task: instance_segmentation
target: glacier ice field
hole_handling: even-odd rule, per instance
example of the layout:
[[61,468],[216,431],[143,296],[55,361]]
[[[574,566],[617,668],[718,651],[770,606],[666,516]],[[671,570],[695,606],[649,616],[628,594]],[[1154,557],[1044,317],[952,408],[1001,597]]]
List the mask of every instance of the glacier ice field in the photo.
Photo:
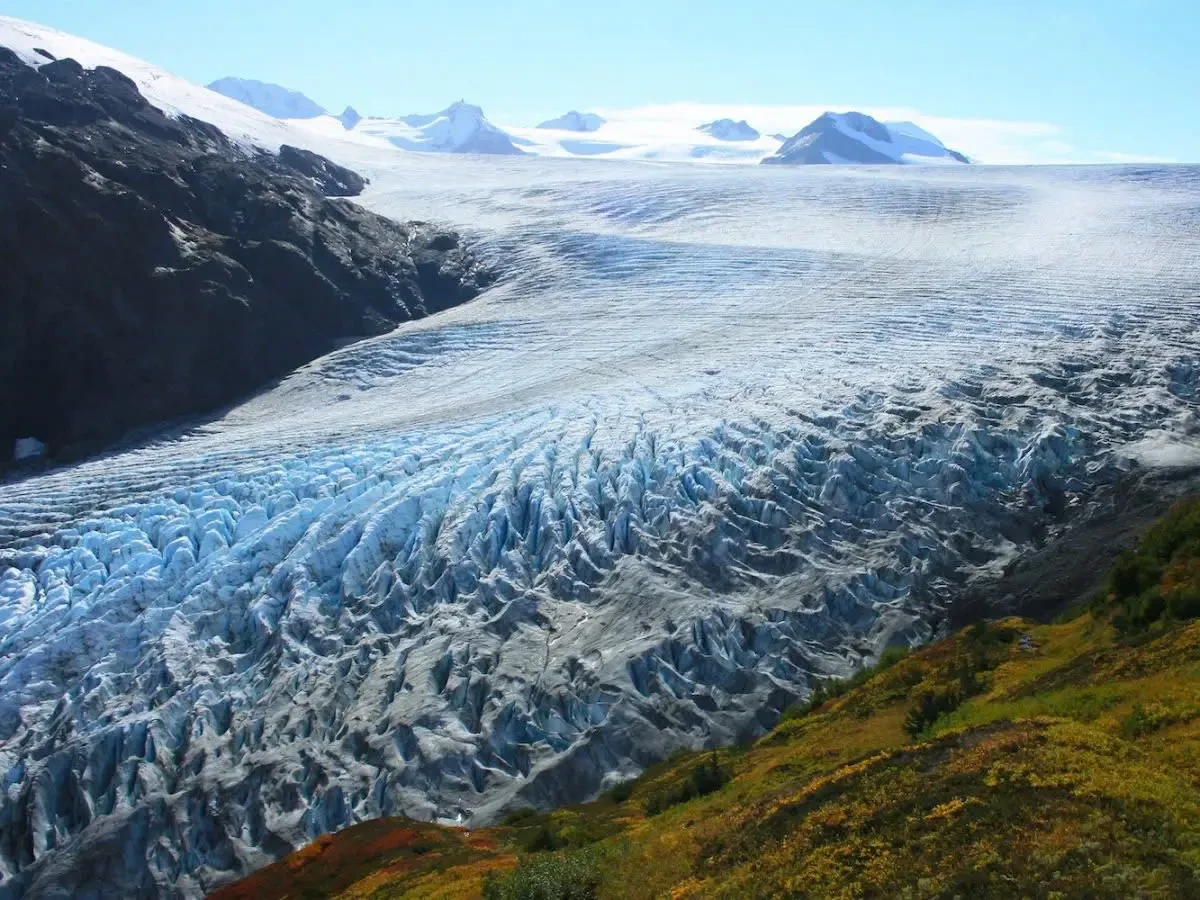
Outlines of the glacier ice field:
[[463,229],[504,272],[501,283],[473,303],[329,354],[225,413],[142,444],[0,487],[0,896],[102,896],[114,884],[160,896],[195,897],[327,831],[379,814],[484,823],[508,807],[581,801],[677,748],[723,744],[760,733],[818,677],[845,674],[890,645],[932,637],[956,588],[997,573],[1044,531],[1136,469],[1196,460],[1200,439],[1200,168],[761,169],[363,153],[367,206],[393,217],[439,220]]

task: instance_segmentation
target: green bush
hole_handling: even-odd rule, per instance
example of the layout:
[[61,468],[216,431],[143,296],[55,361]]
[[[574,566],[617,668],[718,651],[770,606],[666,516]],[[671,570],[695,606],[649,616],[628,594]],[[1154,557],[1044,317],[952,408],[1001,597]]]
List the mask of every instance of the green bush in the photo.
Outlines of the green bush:
[[1167,612],[1173,619],[1186,620],[1200,617],[1200,587],[1190,586],[1189,587],[1177,590],[1168,595],[1166,602]]
[[529,853],[536,853],[561,849],[567,844],[561,837],[553,822],[546,822],[522,841],[523,849]]
[[572,852],[541,855],[523,859],[515,869],[501,875],[490,874],[483,882],[483,900],[592,900],[596,897],[601,879],[601,870],[597,854],[590,849]]
[[885,671],[907,658],[910,652],[908,647],[904,646],[894,646],[886,649],[881,655],[873,668],[873,674]]
[[909,710],[904,723],[904,731],[913,739],[920,737],[941,715],[951,712],[961,704],[961,695],[955,688],[944,691],[923,691],[915,705]]
[[903,727],[907,735],[915,740],[925,733],[941,716],[952,712],[968,699],[980,693],[984,687],[971,663],[961,660],[956,666],[955,673],[956,684],[939,691],[927,690],[922,692],[914,705],[908,712]]
[[515,826],[534,818],[538,815],[538,811],[530,807],[523,807],[511,811],[505,815],[501,822],[502,825],[509,826]]
[[1113,625],[1121,632],[1143,631],[1162,619],[1185,620],[1200,617],[1200,498],[1179,503],[1143,535],[1135,549],[1121,553],[1110,572],[1097,608],[1111,610]]
[[654,816],[671,807],[711,793],[719,789],[729,781],[731,776],[728,770],[720,764],[715,750],[692,769],[684,781],[673,787],[657,791],[649,795],[644,802],[645,815]]
[[606,796],[614,803],[620,804],[629,799],[633,792],[635,783],[632,779],[619,783],[607,792]]
[[782,722],[807,716],[829,700],[837,698],[862,685],[875,676],[891,668],[908,657],[910,648],[900,646],[886,648],[874,665],[861,668],[850,677],[845,679],[815,679],[813,688],[809,696],[803,701],[788,708],[781,717]]
[[1121,721],[1121,730],[1122,736],[1128,739],[1134,739],[1154,732],[1178,721],[1178,717],[1169,710],[1160,705],[1153,705],[1149,709],[1139,702]]

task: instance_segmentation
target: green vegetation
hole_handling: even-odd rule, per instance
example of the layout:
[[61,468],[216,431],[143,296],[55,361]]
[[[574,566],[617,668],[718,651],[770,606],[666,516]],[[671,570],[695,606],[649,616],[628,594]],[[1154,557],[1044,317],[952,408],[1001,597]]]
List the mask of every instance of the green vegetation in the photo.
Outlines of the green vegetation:
[[1125,633],[1144,630],[1163,620],[1182,621],[1200,617],[1200,499],[1178,503],[1166,516],[1146,532],[1135,549],[1121,554],[1110,575],[1105,591],[1098,604],[1098,608],[1112,610],[1114,627]]
[[491,873],[483,880],[482,897],[486,900],[594,900],[602,878],[596,852],[584,850],[547,857],[541,856],[521,861],[512,871],[504,873]]
[[644,805],[646,816],[654,816],[673,806],[684,803],[696,798],[705,796],[721,788],[730,778],[729,770],[721,766],[715,750],[710,755],[695,765],[679,783],[652,793],[645,798]]
[[886,649],[874,665],[860,668],[849,679],[816,679],[812,692],[806,700],[784,711],[783,720],[802,718],[822,706],[828,701],[844,695],[870,680],[876,675],[890,668],[905,659],[909,653],[909,648],[896,646]]
[[679,754],[591,803],[545,813],[517,810],[498,827],[469,832],[395,819],[367,823],[316,843],[215,896],[218,900],[453,898],[576,900],[780,897],[829,898],[1200,898],[1200,624],[1188,603],[1200,572],[1200,512],[1195,502],[1175,509],[1115,567],[1103,597],[1082,613],[1047,625],[1015,619],[981,623],[920,650],[888,652],[874,667],[842,683],[820,683],[813,698],[789,711],[772,732],[745,749]]
[[607,797],[611,802],[618,803],[622,803],[629,799],[632,794],[634,788],[634,784],[631,780],[619,783],[608,792]]

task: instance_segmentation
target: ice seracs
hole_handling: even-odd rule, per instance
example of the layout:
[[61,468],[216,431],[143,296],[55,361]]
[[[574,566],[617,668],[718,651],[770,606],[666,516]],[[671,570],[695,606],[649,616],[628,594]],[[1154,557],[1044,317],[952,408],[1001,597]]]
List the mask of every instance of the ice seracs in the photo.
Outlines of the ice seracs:
[[232,77],[225,77],[212,82],[207,87],[211,90],[252,107],[272,117],[284,119],[302,119],[315,118],[326,114],[326,110],[303,94],[278,85],[255,80]]
[[595,132],[607,122],[603,117],[593,113],[582,113],[571,109],[568,113],[553,119],[547,120],[539,124],[536,128],[543,129],[582,132]]
[[756,141],[761,137],[760,132],[750,126],[746,120],[735,121],[729,118],[723,118],[698,126],[698,130],[706,133],[722,141]]
[[968,163],[969,159],[962,154],[947,148],[933,135],[910,122],[885,124],[864,113],[851,111],[843,113],[826,112],[784,142],[777,152],[762,161],[768,164],[800,165],[819,164],[871,164]]
[[460,101],[436,113],[411,115],[395,119],[369,117],[357,123],[354,130],[382,137],[401,149],[425,152],[456,153],[472,153],[496,155],[520,155],[524,152],[514,144],[512,136],[490,122],[479,106]]

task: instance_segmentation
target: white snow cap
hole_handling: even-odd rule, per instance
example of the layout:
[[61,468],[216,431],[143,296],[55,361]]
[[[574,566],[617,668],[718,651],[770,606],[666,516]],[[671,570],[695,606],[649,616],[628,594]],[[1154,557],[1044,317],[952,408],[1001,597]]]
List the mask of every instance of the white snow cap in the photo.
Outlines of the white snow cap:
[[760,132],[754,128],[745,120],[735,121],[729,118],[723,118],[699,126],[698,130],[724,141],[757,141],[761,136]]
[[226,77],[208,84],[209,89],[254,108],[272,117],[284,119],[307,119],[325,115],[325,110],[303,94],[278,85],[249,79]]
[[276,151],[283,144],[306,148],[345,163],[354,162],[354,152],[368,145],[387,149],[386,143],[345,130],[337,118],[325,114],[309,119],[279,119],[217,92],[196,84],[137,58],[52,28],[0,15],[0,45],[12,50],[29,65],[37,67],[50,61],[43,52],[57,59],[74,59],[86,68],[106,66],[116,69],[131,79],[148,102],[169,116],[187,115],[216,126],[232,140],[244,146]]
[[501,155],[520,155],[523,151],[516,146],[512,136],[488,121],[480,107],[461,100],[436,113],[408,115],[397,119],[369,118],[358,123],[355,130],[384,138],[401,149],[425,152],[458,153],[477,153]]
[[853,111],[839,113],[827,111],[816,118],[784,143],[769,161],[790,164],[832,163],[837,164],[919,163],[926,164],[958,164],[970,162],[965,156],[947,148],[933,135],[909,121],[886,124],[864,113]]
[[593,113],[583,113],[573,110],[563,115],[540,123],[536,128],[543,129],[582,132],[592,132],[597,130],[605,124],[606,120],[602,117]]

